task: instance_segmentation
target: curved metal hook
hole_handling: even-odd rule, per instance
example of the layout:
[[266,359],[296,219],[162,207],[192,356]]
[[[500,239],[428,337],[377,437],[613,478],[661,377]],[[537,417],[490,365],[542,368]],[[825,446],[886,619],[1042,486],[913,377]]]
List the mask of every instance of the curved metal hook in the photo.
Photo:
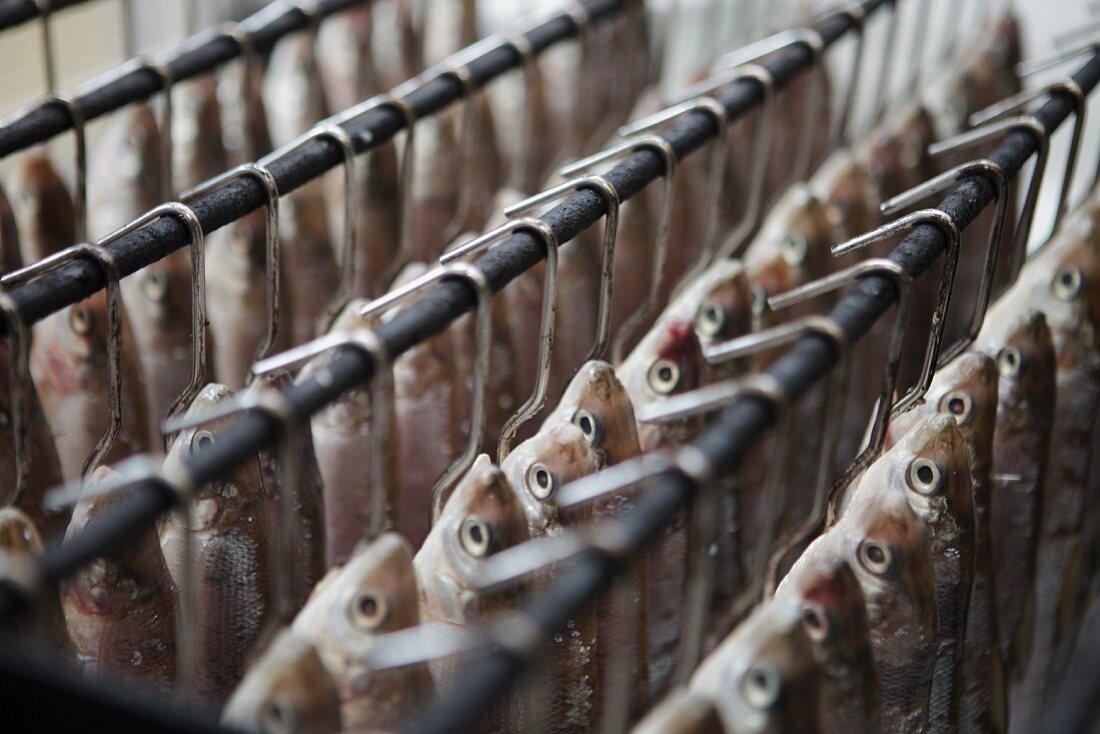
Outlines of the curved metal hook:
[[[448,77],[455,79],[462,86],[462,101],[461,130],[459,142],[460,171],[468,173],[473,162],[473,148],[476,142],[475,134],[478,123],[478,110],[472,98],[478,89],[471,72],[467,66],[453,65],[441,70],[433,79]],[[455,212],[441,234],[440,239],[444,248],[463,232],[472,208],[472,186],[463,185],[459,187]]]
[[29,390],[31,386],[29,368],[30,331],[15,301],[6,290],[0,289],[0,310],[8,327],[7,334],[10,378],[11,406],[10,424],[13,432],[13,442],[15,465],[15,481],[14,490],[8,502],[9,506],[19,504],[25,495],[32,456],[29,450],[28,437],[30,418],[30,405]]
[[39,27],[40,27],[44,66],[48,91],[53,94],[57,88],[57,80],[56,67],[54,59],[52,34],[50,26],[50,21],[53,8],[53,0],[34,0],[40,19]]

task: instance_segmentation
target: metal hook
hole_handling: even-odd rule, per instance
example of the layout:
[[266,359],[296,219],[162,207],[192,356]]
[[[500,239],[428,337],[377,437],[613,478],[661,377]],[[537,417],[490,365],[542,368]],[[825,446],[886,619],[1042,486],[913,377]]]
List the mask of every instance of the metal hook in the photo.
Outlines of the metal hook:
[[[592,84],[588,80],[589,75],[581,71],[579,82],[575,84],[573,104],[573,120],[567,135],[567,139],[563,145],[563,150],[571,157],[580,153],[585,141],[583,137],[587,130],[592,104]],[[577,34],[580,53],[579,67],[583,70],[590,56],[593,42],[591,16],[586,6],[579,2],[574,2],[560,12],[573,23]]]
[[631,339],[645,324],[651,315],[656,311],[660,301],[660,290],[665,278],[668,242],[670,233],[672,209],[675,191],[677,156],[670,143],[659,135],[643,135],[559,168],[559,174],[564,177],[571,177],[589,171],[598,164],[625,157],[639,150],[648,149],[660,156],[664,165],[663,183],[654,240],[649,289],[646,297],[636,310],[626,318],[612,342],[612,359],[615,364],[621,363]]
[[40,20],[41,39],[43,52],[44,68],[46,76],[47,88],[51,94],[57,90],[57,82],[56,67],[54,59],[52,34],[50,26],[50,21],[53,8],[53,0],[35,0]]
[[829,137],[829,148],[850,147],[853,138],[852,119],[865,49],[866,12],[862,4],[854,0],[846,0],[835,7],[833,11],[849,17],[856,34],[856,45],[852,62],[852,68],[845,92],[840,114],[835,121]]
[[[1094,53],[1100,43],[1100,35],[1097,28],[1100,23],[1099,19],[1060,36],[1054,38],[1055,45],[1061,47],[1050,53],[1029,58],[1018,63],[1016,67],[1016,72],[1019,76],[1024,77],[1052,68],[1075,57],[1088,53]],[[1083,34],[1087,35],[1084,39],[1076,40],[1078,36]]]
[[1031,175],[1020,216],[1016,224],[1013,255],[1008,283],[1015,281],[1027,256],[1027,245],[1030,238],[1038,195],[1046,169],[1049,150],[1049,139],[1046,129],[1038,119],[1032,116],[1018,116],[996,121],[933,144],[929,148],[929,155],[936,156],[981,144],[994,137],[1010,132],[1022,130],[1030,132],[1035,136],[1037,147],[1036,163]]
[[932,317],[931,332],[919,381],[893,408],[894,415],[905,412],[917,403],[929,389],[937,367],[941,365],[940,350],[947,312],[952,294],[959,256],[961,235],[953,219],[946,213],[937,209],[923,209],[895,220],[871,231],[833,247],[832,255],[839,256],[861,249],[921,225],[929,224],[937,227],[947,240],[946,260],[940,282],[935,310]]
[[438,517],[442,507],[444,491],[473,464],[483,437],[485,418],[485,404],[490,366],[490,351],[492,335],[491,303],[492,291],[488,280],[482,271],[467,263],[457,262],[443,267],[437,268],[369,303],[360,310],[360,317],[367,318],[379,316],[386,310],[436,284],[448,280],[458,280],[472,287],[476,294],[475,323],[476,356],[474,367],[470,432],[467,445],[464,451],[435,482],[430,492],[432,517]]
[[[211,30],[211,34],[216,38],[227,38],[236,43],[243,63],[241,93],[246,102],[243,106],[244,114],[243,126],[246,131],[253,131],[257,126],[254,111],[255,107],[251,102],[257,97],[256,78],[261,72],[261,60],[250,35],[240,24],[227,23]],[[256,146],[251,134],[245,134],[243,141],[243,154],[246,159],[256,158]]]
[[122,0],[119,9],[121,16],[121,27],[122,31],[124,52],[127,58],[132,58],[136,56],[136,33],[133,0]]
[[[478,122],[478,110],[472,97],[478,89],[471,72],[467,66],[453,65],[441,70],[432,79],[450,77],[456,80],[462,87],[462,99],[461,132],[459,142],[459,165],[461,171],[468,172],[473,161],[473,148],[476,143],[475,133]],[[444,248],[463,232],[472,208],[472,186],[463,185],[459,187],[455,211],[450,221],[439,236]]]
[[546,266],[543,284],[543,295],[540,315],[539,350],[537,360],[538,368],[533,393],[506,422],[501,431],[498,443],[498,466],[511,451],[513,441],[520,427],[536,415],[545,404],[550,375],[557,300],[558,254],[558,239],[550,226],[538,218],[527,217],[510,221],[479,237],[444,253],[440,258],[440,264],[446,265],[487,249],[516,232],[526,230],[542,242],[546,251]]
[[813,537],[825,517],[830,479],[833,473],[836,449],[840,435],[839,425],[844,415],[849,374],[849,340],[843,329],[832,319],[818,314],[806,317],[707,348],[703,354],[709,363],[720,363],[793,343],[808,333],[814,333],[830,341],[839,355],[837,367],[833,370],[822,410],[823,419],[818,457],[813,503],[805,518],[782,537],[768,561],[764,584],[764,598],[772,596],[777,585],[782,561],[792,550]]
[[618,132],[620,136],[627,137],[659,127],[687,114],[701,112],[710,115],[718,129],[717,136],[712,143],[704,208],[704,240],[699,259],[681,278],[678,285],[674,290],[674,294],[705,270],[713,260],[717,250],[718,216],[729,157],[729,142],[728,114],[725,107],[712,98],[703,96],[676,104],[664,110],[624,125]]
[[8,505],[18,505],[25,495],[32,455],[27,444],[30,419],[29,391],[30,387],[29,362],[30,334],[28,327],[12,296],[6,290],[0,289],[0,310],[8,327],[7,336],[10,363],[11,419],[15,464],[15,488]]
[[541,73],[532,42],[523,34],[517,34],[507,39],[507,44],[511,46],[520,57],[524,78],[524,100],[519,149],[522,157],[511,173],[511,186],[517,190],[524,190],[533,176],[534,157],[532,153],[536,134],[538,98],[534,91],[539,87]]
[[987,159],[981,159],[957,166],[882,203],[880,208],[884,216],[892,216],[922,199],[945,191],[975,173],[985,176],[994,186],[996,204],[993,225],[990,229],[977,300],[967,334],[942,351],[939,363],[944,364],[950,361],[973,343],[981,329],[989,303],[994,275],[999,258],[1004,224],[1007,213],[1008,177],[1001,165]]
[[338,124],[322,124],[260,160],[261,165],[266,165],[275,160],[291,154],[320,139],[329,139],[337,145],[341,152],[344,183],[343,240],[341,254],[341,282],[337,292],[324,308],[318,322],[317,332],[322,334],[327,331],[340,313],[350,301],[354,292],[357,252],[359,203],[361,185],[356,173],[354,142],[345,129]]
[[617,190],[605,177],[597,175],[588,175],[564,183],[505,208],[503,213],[509,217],[519,216],[572,192],[588,189],[595,190],[604,200],[606,211],[602,247],[601,274],[596,341],[582,363],[595,359],[600,359],[607,351],[610,339],[610,323],[612,303],[615,247],[618,234],[620,200]]
[[122,378],[121,362],[122,356],[122,323],[120,281],[120,272],[114,255],[103,244],[78,243],[28,266],[0,277],[0,285],[7,286],[20,284],[82,258],[92,259],[101,270],[107,282],[108,350],[108,425],[105,432],[83,464],[80,477],[85,477],[94,468],[105,459],[120,432],[122,421],[121,394]]
[[969,122],[971,126],[978,126],[1006,116],[1023,108],[1030,102],[1048,94],[1061,94],[1069,98],[1073,104],[1075,120],[1068,154],[1052,230],[1052,234],[1057,232],[1068,209],[1068,197],[1075,173],[1081,139],[1086,119],[1086,110],[1085,95],[1081,87],[1070,78],[1038,89],[1028,90],[1012,96],[971,115]]
[[268,324],[267,335],[257,351],[256,362],[269,355],[278,338],[280,317],[280,276],[279,192],[276,180],[266,167],[257,163],[246,163],[182,193],[181,200],[192,201],[241,178],[250,177],[257,181],[265,191],[267,212],[265,230],[265,245],[267,264],[267,292]]
[[[390,267],[393,276],[408,262],[410,255],[409,237],[411,230],[410,218],[413,210],[410,203],[413,178],[413,162],[415,155],[415,127],[417,116],[414,107],[403,98],[392,94],[381,94],[350,108],[329,119],[335,125],[346,125],[357,121],[370,112],[383,108],[388,108],[397,113],[402,119],[405,136],[401,151],[400,172],[400,190],[401,210],[399,219],[400,229],[398,253]],[[361,134],[358,139],[366,146],[372,142],[370,134]]]
[[256,363],[252,369],[253,374],[258,376],[298,366],[330,351],[346,348],[357,350],[373,362],[373,376],[371,382],[371,415],[370,420],[371,442],[371,456],[370,479],[371,483],[370,518],[367,540],[372,540],[382,534],[386,528],[397,526],[397,504],[391,488],[387,462],[384,458],[390,433],[389,419],[393,409],[392,361],[386,346],[373,330],[364,327],[350,330],[326,334],[312,341]]
[[871,117],[872,123],[885,115],[889,90],[892,82],[893,61],[896,54],[896,42],[900,22],[900,18],[897,8],[897,0],[888,0],[887,4],[890,15],[887,28],[887,36],[884,43],[882,56],[880,59],[878,77],[874,89],[874,100],[871,108],[872,112]]

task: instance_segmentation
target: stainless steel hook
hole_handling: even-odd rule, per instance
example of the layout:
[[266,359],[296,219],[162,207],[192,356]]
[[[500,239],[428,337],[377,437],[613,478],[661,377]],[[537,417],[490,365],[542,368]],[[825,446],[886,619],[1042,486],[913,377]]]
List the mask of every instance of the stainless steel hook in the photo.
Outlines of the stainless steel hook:
[[[478,122],[478,110],[473,98],[478,89],[468,66],[454,65],[442,69],[433,79],[448,77],[455,79],[462,86],[462,100],[461,129],[459,141],[459,170],[469,173],[473,160],[473,148],[477,141],[475,135]],[[458,187],[458,198],[455,211],[450,221],[442,231],[440,238],[444,249],[463,232],[472,208],[472,186],[464,185]]]
[[644,325],[657,309],[660,301],[660,290],[664,282],[667,260],[667,251],[675,189],[677,157],[670,143],[658,135],[643,135],[564,166],[559,171],[560,176],[569,177],[588,172],[598,164],[628,156],[638,150],[649,149],[661,157],[664,166],[663,183],[654,242],[649,288],[646,298],[624,322],[612,343],[612,359],[615,364],[621,363],[632,338]]
[[880,208],[884,216],[892,216],[922,199],[947,190],[968,177],[976,173],[987,178],[994,185],[996,205],[993,224],[990,230],[976,304],[967,334],[942,351],[939,364],[947,363],[973,343],[981,329],[990,299],[994,275],[999,258],[1004,224],[1007,212],[1008,176],[1000,165],[987,159],[981,159],[960,165],[882,203]]
[[519,148],[522,153],[521,159],[511,172],[511,186],[517,190],[523,191],[533,176],[534,157],[532,153],[536,134],[538,98],[534,91],[539,87],[541,73],[533,45],[526,35],[517,34],[510,37],[507,42],[521,58],[524,77],[524,95],[523,116],[521,122],[521,142]]
[[50,24],[53,7],[53,0],[34,0],[40,19],[39,28],[40,28],[43,58],[48,92],[53,94],[57,88],[57,76],[54,58],[52,34]]
[[[589,75],[582,70],[580,77],[574,88],[573,119],[567,134],[567,138],[562,147],[564,152],[571,157],[580,154],[585,141],[584,137],[592,111],[592,84],[589,80]],[[590,57],[593,42],[591,16],[586,6],[579,2],[573,2],[567,7],[562,9],[562,14],[568,18],[574,26],[577,34],[580,53],[579,67],[584,70]]]
[[377,317],[387,310],[438,283],[448,280],[458,280],[473,288],[476,296],[475,325],[476,355],[474,369],[470,434],[464,451],[435,482],[431,490],[431,517],[438,517],[442,508],[445,490],[473,464],[483,437],[485,420],[485,404],[490,366],[490,351],[492,336],[491,302],[492,292],[488,279],[480,269],[466,263],[457,262],[437,268],[373,301],[362,308],[359,315],[364,318]]
[[267,293],[268,323],[267,333],[257,352],[256,361],[261,360],[269,355],[278,338],[280,322],[280,284],[281,278],[279,220],[279,191],[275,178],[266,167],[256,163],[246,163],[183,193],[180,198],[185,201],[192,201],[241,178],[250,177],[257,181],[265,191],[266,205],[265,245],[267,265]]
[[15,463],[15,481],[14,490],[9,501],[10,506],[19,504],[25,495],[32,457],[28,444],[30,413],[29,391],[30,387],[29,363],[30,331],[12,296],[6,290],[0,289],[0,307],[7,325],[7,340],[10,376],[11,408],[10,424],[13,432],[13,443]]
[[546,253],[546,267],[544,276],[540,323],[539,353],[537,358],[538,370],[532,394],[506,422],[501,431],[498,444],[498,466],[510,452],[519,428],[537,414],[545,404],[550,375],[557,299],[558,255],[558,239],[550,226],[538,218],[527,217],[510,221],[495,229],[473,240],[444,253],[440,259],[440,264],[445,265],[486,250],[518,231],[528,231],[543,243]]
[[594,190],[604,199],[606,210],[602,247],[601,273],[596,340],[582,364],[590,360],[603,358],[607,351],[610,339],[610,323],[612,303],[615,247],[617,241],[620,199],[616,188],[603,176],[587,175],[564,183],[505,208],[504,212],[507,217],[519,216],[572,192],[588,189]]

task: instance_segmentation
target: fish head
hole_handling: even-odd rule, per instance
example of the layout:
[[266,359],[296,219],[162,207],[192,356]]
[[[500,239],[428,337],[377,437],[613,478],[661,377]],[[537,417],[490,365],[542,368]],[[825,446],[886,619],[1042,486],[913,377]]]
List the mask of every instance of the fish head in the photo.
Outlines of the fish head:
[[626,389],[609,363],[596,359],[584,364],[570,382],[557,408],[543,425],[544,430],[554,422],[571,422],[581,430],[592,449],[598,453],[600,464],[608,467],[641,454],[632,402]]
[[[132,309],[148,314],[155,314],[161,319],[169,320],[168,324],[172,326],[185,321],[190,314],[192,297],[190,258],[187,252],[177,251],[161,260],[146,267],[131,277],[139,281],[140,304],[127,301],[127,305]],[[127,299],[132,299],[131,295],[132,291],[127,291]]]
[[917,104],[909,104],[898,110],[872,131],[864,148],[860,150],[868,170],[876,182],[881,196],[888,197],[894,196],[932,177],[936,171],[935,161],[928,155],[927,147],[937,139],[935,124],[925,108]]
[[40,531],[32,519],[19,509],[12,507],[5,507],[0,510],[0,554],[23,557],[36,555],[42,551],[43,543]]
[[[1016,302],[1005,301],[995,305],[990,311],[977,341],[978,348],[995,358],[999,375],[998,398],[1001,404],[1017,404],[1025,409],[1006,412],[998,417],[998,431],[1002,429],[1002,421],[1014,418],[1022,421],[1020,428],[1027,430],[1034,427],[1034,421],[1039,413],[1049,415],[1055,403],[1055,351],[1051,333],[1045,314],[1040,310],[1028,308],[1021,310]],[[1030,406],[1048,406],[1047,411],[1037,411]]]
[[864,164],[849,150],[843,149],[835,152],[826,161],[815,175],[812,185],[825,205],[826,216],[831,227],[831,235],[837,242],[871,230],[880,223],[879,198],[876,183]]
[[246,731],[262,732],[266,734],[284,734],[290,732],[334,732],[343,730],[339,694],[335,683],[313,645],[285,630],[273,642],[266,652],[247,674],[232,695],[223,714],[222,722]]
[[752,328],[753,293],[743,264],[739,260],[729,259],[716,262],[705,271],[696,285],[687,289],[670,307],[670,311],[677,311],[692,319],[699,342],[703,347],[747,334]]
[[53,381],[64,393],[66,386],[74,391],[78,389],[82,374],[90,367],[92,371],[105,374],[108,362],[107,355],[109,324],[108,299],[105,291],[101,291],[69,307],[49,318],[49,326],[41,340],[36,340],[34,352],[36,358],[45,359],[49,366],[48,371]]
[[944,513],[958,520],[960,533],[971,533],[973,527],[972,478],[971,465],[967,443],[952,412],[930,414],[917,420],[883,458],[889,466],[887,481],[903,488],[910,504],[919,513]]
[[516,492],[527,516],[529,532],[533,535],[543,535],[555,531],[560,524],[559,511],[554,501],[559,488],[570,482],[595,472],[604,466],[599,453],[590,445],[588,435],[575,423],[559,423],[542,429],[534,436],[516,447],[501,464],[501,469]]

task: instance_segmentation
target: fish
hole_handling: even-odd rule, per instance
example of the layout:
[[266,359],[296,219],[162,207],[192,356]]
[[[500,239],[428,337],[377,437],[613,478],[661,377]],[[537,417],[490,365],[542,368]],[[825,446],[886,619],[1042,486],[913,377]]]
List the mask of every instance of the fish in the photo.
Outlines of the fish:
[[[36,325],[30,359],[31,374],[46,418],[52,429],[63,476],[66,481],[79,481],[84,463],[108,428],[109,373],[107,349],[108,313],[106,292],[101,291],[44,319]],[[110,450],[103,458],[103,463],[109,464],[148,450],[150,446],[142,370],[136,350],[136,342],[124,317],[121,332],[121,429]]]
[[205,75],[176,83],[172,88],[173,115],[172,119],[173,181],[173,190],[179,192],[186,191],[218,175],[229,168],[229,161],[223,138],[221,112],[218,102],[216,81],[212,75]]
[[[505,182],[508,187],[518,191],[531,193],[550,176],[555,153],[554,136],[549,115],[546,83],[537,69],[529,77],[520,69],[503,74],[483,89],[494,124],[498,146],[506,174]],[[530,103],[532,120],[527,123],[525,115]],[[530,125],[530,140],[526,139],[525,124]],[[495,205],[490,211],[501,211],[501,207]],[[532,95],[533,99],[529,102],[527,95]]]
[[363,657],[378,636],[414,627],[419,624],[418,591],[411,545],[397,533],[387,532],[357,547],[345,565],[331,570],[316,588],[308,603],[295,618],[292,629],[296,635],[312,644],[335,682],[345,728],[356,731],[397,731],[434,698],[435,688],[426,662],[390,670],[372,670]]
[[[390,89],[415,75],[421,67],[421,53],[422,37],[414,15],[413,3],[408,0],[382,0],[371,4],[372,26],[371,40],[372,54],[376,67],[380,89]],[[373,32],[377,29],[386,29],[386,32]]]
[[457,107],[417,123],[415,149],[413,153],[412,178],[407,205],[412,209],[407,221],[411,227],[407,239],[412,259],[418,261],[434,261],[440,256],[454,233],[448,232],[458,213],[462,187],[470,170],[463,162],[459,142],[460,121]]
[[281,202],[280,223],[283,288],[289,307],[286,327],[290,344],[295,345],[304,343],[316,337],[317,326],[333,296],[340,289],[340,276],[328,223],[324,195],[320,182],[310,182],[286,196]]
[[382,88],[375,62],[371,39],[374,26],[372,8],[366,7],[353,7],[323,20],[318,29],[314,51],[324,95],[332,110],[345,110],[366,99],[374,92]]
[[288,631],[283,631],[272,643],[261,658],[252,666],[229,700],[221,718],[223,724],[249,732],[292,731],[302,734],[330,734],[344,730],[336,684],[322,662],[317,650],[306,641]]
[[[161,522],[159,544],[177,586],[194,582],[197,610],[194,622],[196,641],[196,674],[191,688],[194,701],[212,705],[224,702],[243,678],[250,655],[271,620],[273,612],[271,555],[275,536],[269,526],[267,508],[270,498],[263,484],[258,459],[249,458],[225,478],[197,489],[189,514],[175,513]],[[179,432],[164,462],[164,471],[174,471],[192,454],[215,443],[220,433],[237,421],[232,416]],[[187,417],[200,416],[233,396],[228,387],[215,383],[206,385],[188,408]],[[189,548],[193,548],[194,580],[183,578]]]
[[284,37],[273,47],[264,78],[262,95],[272,143],[277,148],[287,144],[309,131],[314,125],[328,115],[328,105],[324,85],[318,83],[320,73],[315,56],[315,40],[311,32],[305,31]]
[[139,102],[119,111],[94,148],[89,165],[90,178],[88,200],[89,233],[96,238],[101,238],[124,226],[162,202],[161,191],[164,172],[161,156],[161,132],[151,106],[145,102]]
[[272,151],[272,138],[262,93],[263,83],[262,63],[253,63],[247,58],[224,67],[217,80],[217,97],[221,114],[221,124],[224,144],[230,165],[234,166],[258,160]]
[[845,555],[834,545],[826,544],[817,546],[816,552],[803,558],[796,575],[787,575],[775,593],[776,598],[788,598],[800,607],[803,627],[810,640],[818,673],[820,690],[818,717],[821,733],[876,732],[880,730],[881,691],[874,666],[868,618],[860,583]]
[[[36,632],[51,645],[51,652],[66,661],[75,658],[72,640],[69,635],[62,609],[58,586],[51,585],[38,596],[32,619],[25,616],[17,617],[14,624],[7,627],[6,631],[15,633],[15,639],[33,642],[33,636]],[[0,508],[0,563],[6,566],[39,556],[43,550],[43,537],[34,519],[16,507],[8,506]]]
[[477,17],[477,3],[473,0],[442,0],[433,5],[431,13],[426,13],[423,18],[422,39],[422,67],[427,68],[444,61],[449,57],[475,42],[478,38]]
[[799,606],[787,600],[775,598],[760,606],[701,663],[690,682],[690,691],[708,699],[717,710],[729,734],[739,734],[751,732],[817,732],[820,689],[812,646],[802,624]]
[[[793,566],[787,577],[795,579],[825,558],[835,555],[844,558],[859,582],[867,618],[872,655],[880,687],[882,704],[880,722],[882,731],[917,732],[926,730],[933,672],[936,660],[939,630],[931,542],[928,531],[899,491],[869,491],[861,493],[834,527],[814,541]],[[884,457],[870,468],[864,478],[891,474],[893,459]]]
[[4,189],[0,186],[0,268],[4,274],[17,270],[23,267],[22,253],[20,247],[19,229],[11,203]]
[[996,360],[998,371],[998,401],[993,439],[989,499],[989,524],[993,570],[996,581],[996,613],[999,625],[1001,654],[1009,678],[1025,663],[1030,630],[1028,609],[1035,603],[1035,576],[1037,545],[1041,531],[1042,490],[1046,473],[1056,397],[1054,345],[1044,312],[1031,309],[1021,310],[1015,302],[1003,299],[993,303],[973,349]]
[[725,728],[714,703],[686,688],[680,688],[666,695],[647,715],[632,728],[633,734],[725,734]]
[[889,492],[902,495],[928,531],[935,579],[938,626],[935,661],[928,704],[928,725],[939,731],[954,731],[958,728],[963,690],[961,674],[968,609],[974,580],[975,532],[971,470],[967,447],[954,415],[938,413],[921,419],[906,433],[865,473],[853,495],[852,504],[857,503],[859,495]]
[[9,176],[6,183],[17,234],[20,259],[25,264],[34,263],[75,243],[76,233],[74,201],[53,162],[41,151],[26,154]]
[[[116,683],[120,680],[162,696],[169,694],[176,675],[177,653],[176,621],[177,609],[177,587],[170,573],[154,527],[150,526],[133,534],[115,556],[97,558],[60,584],[63,614],[84,675]],[[91,476],[83,497],[75,507],[65,540],[71,542],[115,512],[131,493],[125,491],[94,496],[95,484],[111,480],[113,473],[108,467],[100,467]]]
[[1043,689],[1054,663],[1054,652],[1063,639],[1072,639],[1073,606],[1080,590],[1086,553],[1085,517],[1088,509],[1089,482],[1088,467],[1097,402],[1100,397],[1100,361],[1097,350],[1095,322],[1090,315],[1096,296],[1087,283],[1096,269],[1096,256],[1090,242],[1096,226],[1090,217],[1069,217],[1060,233],[1024,266],[1016,283],[1000,298],[1020,310],[1039,309],[1045,314],[1055,348],[1056,397],[1046,476],[1043,488],[1041,528],[1035,574],[1034,627],[1025,671],[1012,682],[1010,732],[1032,731],[1037,724]]
[[961,676],[963,688],[960,703],[960,730],[1005,731],[1007,727],[1007,707],[1004,669],[999,648],[1000,633],[996,609],[997,585],[992,563],[991,486],[994,434],[997,419],[999,374],[994,359],[980,352],[965,352],[938,370],[922,405],[897,417],[890,423],[887,440],[888,447],[927,417],[939,413],[954,416],[965,443],[970,462],[974,524],[974,578],[967,615]]
[[845,148],[835,151],[821,165],[807,184],[813,196],[825,205],[826,219],[833,230],[831,235],[837,242],[868,232],[881,224],[882,219],[880,211],[881,198],[877,182],[854,149]]
[[[431,526],[431,488],[461,452],[461,412],[462,388],[455,362],[455,347],[450,333],[445,333],[415,345],[395,360],[393,366],[394,400],[398,446],[397,474],[400,502],[397,512],[399,530],[416,548],[423,542]],[[413,279],[426,271],[426,265],[415,263],[404,269],[397,283]],[[383,315],[383,321],[394,317],[396,312]],[[423,446],[432,446],[431,452],[424,452]]]
[[[359,182],[359,209],[356,219],[357,226],[356,251],[353,284],[350,295],[359,298],[379,297],[389,287],[402,245],[402,207],[406,205],[402,201],[397,148],[392,140],[382,144],[356,160],[356,172]],[[329,212],[343,214],[343,180],[336,175],[327,179],[331,186],[339,183],[339,192],[330,190],[328,194]],[[334,239],[331,244],[338,249],[336,255],[337,262],[342,264],[343,244]],[[339,226],[330,223],[330,231],[342,231],[342,221]],[[339,200],[340,206],[333,205]]]
[[[371,429],[372,403],[369,388],[355,388],[313,415],[311,425],[313,442],[323,487],[325,563],[327,569],[345,563],[350,557],[357,543],[366,535],[371,523],[371,463],[375,458],[372,451]],[[387,450],[379,460],[386,462],[385,476],[390,478],[389,491],[383,500],[389,516],[394,516],[400,500],[396,493],[396,476],[394,470],[397,458],[396,419],[391,402],[388,423],[391,428],[386,442]],[[355,299],[348,304],[333,324],[330,333],[350,332],[360,328],[369,328],[370,322],[358,316],[365,300]],[[330,356],[320,356],[311,361],[300,373],[301,378],[314,377],[324,372]]]

